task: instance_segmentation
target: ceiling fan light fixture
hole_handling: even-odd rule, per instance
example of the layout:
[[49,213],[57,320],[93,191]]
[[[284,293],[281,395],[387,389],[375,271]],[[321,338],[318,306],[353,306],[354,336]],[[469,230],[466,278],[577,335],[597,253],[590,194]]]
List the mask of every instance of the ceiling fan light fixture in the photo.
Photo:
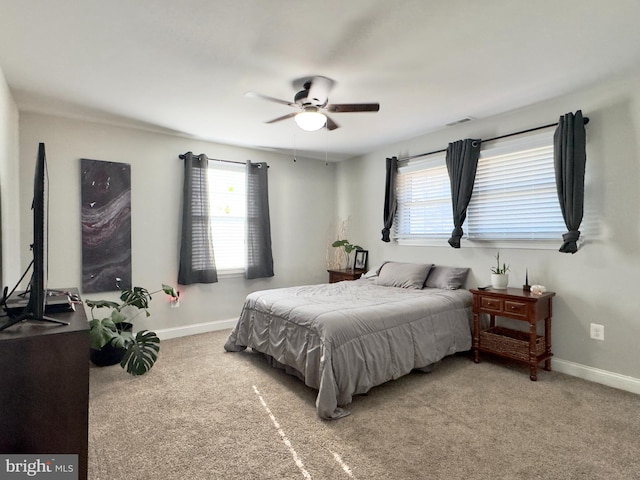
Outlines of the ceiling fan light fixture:
[[319,111],[314,107],[308,107],[303,111],[295,115],[294,119],[298,126],[302,129],[306,131],[316,131],[320,129],[326,125],[327,119],[325,115]]

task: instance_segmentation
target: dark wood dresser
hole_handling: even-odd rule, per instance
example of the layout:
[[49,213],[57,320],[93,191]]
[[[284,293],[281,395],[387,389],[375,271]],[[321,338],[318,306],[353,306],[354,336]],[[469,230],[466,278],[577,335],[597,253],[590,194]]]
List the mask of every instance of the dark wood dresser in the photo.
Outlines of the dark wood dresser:
[[[71,323],[66,325],[35,321],[26,321],[15,324],[0,332],[0,452],[28,454],[78,454],[78,479],[87,479],[89,386],[89,328],[83,305],[76,305],[76,312],[50,313],[46,315]],[[76,289],[68,289],[76,293]]]

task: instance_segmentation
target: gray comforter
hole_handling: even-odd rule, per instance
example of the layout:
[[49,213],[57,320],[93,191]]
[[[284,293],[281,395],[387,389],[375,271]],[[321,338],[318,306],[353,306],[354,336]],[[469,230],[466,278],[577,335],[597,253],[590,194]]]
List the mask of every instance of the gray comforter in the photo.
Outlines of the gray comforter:
[[342,408],[352,402],[352,395],[365,393],[375,386],[407,374],[413,369],[424,368],[451,354],[470,349],[472,343],[470,330],[472,297],[469,291],[432,289],[414,290],[376,285],[371,280],[363,280],[258,291],[248,295],[237,323],[223,347],[228,351],[241,351],[248,347],[272,357],[276,362],[292,368],[307,385],[318,390],[316,404],[318,416],[325,419],[337,418],[350,414]]

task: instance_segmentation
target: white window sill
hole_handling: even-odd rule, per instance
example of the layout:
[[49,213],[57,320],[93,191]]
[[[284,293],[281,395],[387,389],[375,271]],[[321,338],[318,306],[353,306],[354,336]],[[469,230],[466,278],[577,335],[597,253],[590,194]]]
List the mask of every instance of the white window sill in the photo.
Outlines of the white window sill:
[[[563,242],[562,238],[555,240],[474,240],[462,237],[461,242],[461,248],[469,247],[472,248],[490,248],[513,249],[550,250],[559,250]],[[448,237],[436,239],[435,238],[425,239],[395,239],[398,244],[402,246],[419,246],[442,247],[452,248],[448,243]],[[579,248],[586,242],[582,236],[577,243]]]
[[223,270],[218,270],[217,273],[219,278],[245,277],[244,276],[245,272],[244,269],[227,269]]

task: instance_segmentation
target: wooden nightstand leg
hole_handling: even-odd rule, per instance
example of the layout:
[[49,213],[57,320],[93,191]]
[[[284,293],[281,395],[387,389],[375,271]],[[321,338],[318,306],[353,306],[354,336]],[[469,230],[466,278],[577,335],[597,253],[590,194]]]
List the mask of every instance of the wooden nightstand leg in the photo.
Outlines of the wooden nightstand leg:
[[536,341],[537,330],[536,327],[536,322],[531,320],[530,325],[530,337],[529,354],[530,376],[531,381],[537,381],[537,364]]
[[474,361],[475,363],[479,363],[479,333],[480,329],[479,314],[475,313],[473,315],[473,339]]
[[547,317],[545,320],[545,346],[546,344],[545,352],[548,357],[545,361],[545,365],[544,369],[547,371],[551,371],[551,357],[550,359],[551,353],[551,317]]

